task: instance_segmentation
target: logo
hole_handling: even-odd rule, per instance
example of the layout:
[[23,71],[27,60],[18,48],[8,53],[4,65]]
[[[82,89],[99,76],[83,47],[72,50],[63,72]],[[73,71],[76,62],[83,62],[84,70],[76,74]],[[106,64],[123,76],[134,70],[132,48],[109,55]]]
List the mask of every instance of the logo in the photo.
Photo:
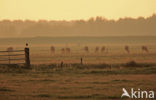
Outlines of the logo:
[[132,87],[130,91],[132,92],[128,93],[128,92],[125,88],[121,89],[123,90],[123,94],[122,92],[121,98],[126,97],[130,98],[134,98],[135,99],[136,98],[137,99],[141,98],[139,99],[144,99],[142,98],[147,99],[154,99],[154,91],[148,91],[142,90],[138,88],[138,90],[134,90]]

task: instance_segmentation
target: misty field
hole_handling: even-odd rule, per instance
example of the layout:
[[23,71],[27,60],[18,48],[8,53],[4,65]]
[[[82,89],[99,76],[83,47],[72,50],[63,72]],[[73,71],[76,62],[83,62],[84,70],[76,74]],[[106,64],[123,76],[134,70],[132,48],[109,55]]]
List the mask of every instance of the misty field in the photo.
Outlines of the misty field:
[[[8,47],[12,47],[16,50],[20,50],[25,48],[25,43],[29,43],[30,53],[31,68],[29,69],[25,68],[24,65],[14,65],[8,66],[0,65],[0,100],[63,100],[61,99],[70,100],[121,100],[122,88],[126,88],[128,91],[132,88],[136,89],[140,88],[142,90],[151,90],[156,91],[156,79],[155,81],[156,73],[156,37],[71,37],[51,38],[45,37],[43,38],[39,37],[34,38],[30,38],[16,39],[17,38],[0,39],[0,51],[6,50]],[[66,53],[62,53],[61,48],[70,48],[70,52]],[[147,46],[148,52],[142,50],[141,47],[143,46]],[[130,52],[128,53],[125,49],[126,44],[127,46],[128,44]],[[55,52],[51,52],[50,47],[55,46]],[[87,45],[89,49],[87,53],[84,49]],[[95,47],[100,47],[99,51],[95,52]],[[105,49],[102,53],[100,50],[105,45]],[[12,64],[17,62],[11,61]],[[81,65],[81,57],[83,62]],[[6,64],[9,62],[1,62]],[[63,64],[60,63],[63,62]]]
[[[156,37],[154,36],[135,36],[125,37],[119,36],[117,37],[113,36],[111,37],[44,37],[24,38],[1,38],[0,41],[0,51],[4,51],[5,50],[9,47],[13,47],[14,50],[22,50],[25,48],[25,44],[28,43],[29,45],[30,51],[30,55],[31,63],[34,64],[47,64],[56,63],[58,64],[62,62],[67,63],[80,63],[80,58],[83,58],[83,63],[88,64],[99,64],[106,63],[110,64],[115,63],[123,63],[128,62],[133,60],[137,62],[148,63],[155,63],[156,61]],[[67,49],[65,48],[70,48],[70,53],[62,53],[62,49]],[[142,46],[146,46],[148,50],[148,52],[142,50]],[[125,50],[125,46],[129,46],[129,53]],[[51,52],[50,48],[53,46],[55,50],[55,52]],[[84,47],[88,46],[88,52],[84,51]],[[105,51],[101,52],[102,47],[105,47]],[[100,48],[99,49],[96,53],[95,51],[96,47]],[[7,63],[9,62],[4,62]]]

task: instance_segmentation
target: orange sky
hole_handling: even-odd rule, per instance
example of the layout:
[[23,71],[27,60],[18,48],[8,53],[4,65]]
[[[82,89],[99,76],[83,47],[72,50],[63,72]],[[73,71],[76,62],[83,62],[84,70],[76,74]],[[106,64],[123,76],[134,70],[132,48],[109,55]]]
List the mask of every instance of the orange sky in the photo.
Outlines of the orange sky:
[[37,20],[41,19],[52,20],[66,20],[85,19],[89,19],[90,17],[103,16],[109,19],[117,19],[121,17],[132,17],[136,18],[137,17],[142,16],[146,17],[151,15],[156,12],[156,0],[0,0],[0,20],[7,19],[12,19],[10,20],[19,19],[25,20],[26,19]]

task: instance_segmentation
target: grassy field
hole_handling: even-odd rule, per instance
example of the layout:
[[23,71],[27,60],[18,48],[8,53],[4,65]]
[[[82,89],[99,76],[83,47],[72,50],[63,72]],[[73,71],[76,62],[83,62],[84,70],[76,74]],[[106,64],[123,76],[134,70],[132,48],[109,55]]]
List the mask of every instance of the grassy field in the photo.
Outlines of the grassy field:
[[[39,45],[30,46],[30,59],[32,64],[47,64],[56,63],[58,64],[62,62],[62,61],[65,63],[80,63],[80,58],[83,58],[83,63],[88,64],[99,64],[106,63],[110,64],[123,63],[128,62],[132,60],[142,63],[155,63],[156,61],[156,50],[155,45],[148,45],[149,51],[148,53],[144,51],[141,50],[141,45],[134,45],[134,44],[130,46],[130,53],[127,53],[124,48],[124,45],[114,45],[106,46],[106,50],[103,52],[100,51],[96,52],[95,53],[95,49],[97,45],[95,44],[89,45],[88,43],[89,51],[90,52],[85,52],[83,49],[85,45],[83,46],[78,47],[74,45],[68,45],[69,48],[71,48],[71,52],[69,53],[61,53],[61,48],[66,48],[66,46],[59,45],[55,45],[55,49],[56,49],[55,53],[52,53],[50,50],[50,45],[45,46]],[[11,57],[11,59],[18,58],[24,58],[24,56],[20,56],[16,57]],[[15,48],[15,50],[21,50],[25,48],[23,47],[18,47],[20,48]],[[0,56],[0,60],[3,59],[8,59],[8,57],[2,57]],[[4,62],[0,61],[0,65],[2,63],[8,63],[8,61]],[[23,62],[24,60],[22,61],[17,61],[17,63]],[[16,61],[11,61],[11,63],[16,63]],[[99,45],[97,46],[101,47],[104,45]],[[3,53],[0,54],[1,55],[4,55],[4,53]],[[5,53],[6,55],[8,54],[6,53]],[[6,46],[5,48],[7,48]],[[12,52],[11,54],[13,54]]]
[[[156,37],[154,36],[113,36],[108,37],[110,36],[106,37],[44,37],[24,38],[1,38],[0,41],[0,51],[4,51],[5,50],[9,47],[13,47],[15,51],[16,50],[20,50],[25,48],[25,43],[29,43],[31,64],[45,64],[58,63],[58,64],[62,61],[65,63],[80,63],[80,58],[82,57],[84,61],[85,64],[96,64],[107,63],[111,64],[118,63],[123,63],[128,62],[132,60],[134,60],[141,63],[155,63],[156,61]],[[70,48],[71,52],[66,54],[61,52],[62,47],[63,48]],[[141,47],[146,45],[149,51],[149,52],[142,51]],[[51,45],[55,47],[55,53],[51,53],[50,49]],[[125,45],[129,46],[130,53],[128,54],[125,50]],[[89,50],[87,54],[84,50],[84,46],[88,46]],[[103,52],[101,52],[101,48],[105,45],[106,50]],[[99,51],[95,53],[95,49],[98,45]],[[4,58],[0,56],[0,60]],[[9,62],[4,62],[7,63]]]
[[0,67],[0,100],[121,100],[122,88],[126,88],[128,90],[131,88],[137,89],[139,88],[143,90],[151,90],[156,91],[156,79],[155,81],[156,73],[156,64],[140,63],[130,62],[123,64],[87,64],[83,65],[77,64],[65,64],[61,67],[59,64],[39,65],[32,65],[30,70],[22,67],[23,66],[9,66],[11,67],[3,66]]
[[[63,100],[61,99],[70,100],[121,100],[122,88],[126,88],[128,91],[132,88],[136,89],[140,88],[142,90],[152,90],[156,92],[156,79],[155,81],[156,73],[156,36],[146,36],[140,37],[141,36],[131,37],[47,37],[25,38],[8,38],[0,39],[0,51],[4,51],[7,47],[12,47],[16,50],[20,50],[25,48],[25,43],[29,42],[30,53],[31,69],[27,69],[20,66],[0,66],[0,100]],[[105,46],[106,50],[103,52],[100,51],[96,52],[95,51],[96,46],[100,47]],[[61,53],[61,48],[70,48],[72,52],[68,53]],[[149,52],[142,51],[141,47],[144,45],[147,46],[149,50]],[[127,53],[124,48],[127,44],[130,49],[130,53]],[[50,50],[51,45],[55,47],[55,53],[52,53]],[[84,50],[85,45],[89,47],[89,51],[87,54]],[[80,64],[80,58],[83,58],[83,65]],[[4,63],[8,64],[8,61],[4,62],[0,62],[0,64]],[[64,62],[63,66],[60,66],[61,62]],[[5,57],[0,56],[0,60]],[[16,62],[21,64],[21,60]],[[9,59],[6,55],[5,59]],[[5,55],[2,52],[0,55]],[[11,63],[17,63],[15,62],[11,61]]]

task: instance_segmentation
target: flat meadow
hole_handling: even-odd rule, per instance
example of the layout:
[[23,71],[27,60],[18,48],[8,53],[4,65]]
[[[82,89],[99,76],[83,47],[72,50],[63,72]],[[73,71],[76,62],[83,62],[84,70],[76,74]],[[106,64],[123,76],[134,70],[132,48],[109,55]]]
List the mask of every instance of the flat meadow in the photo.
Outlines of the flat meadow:
[[[156,79],[155,81],[156,73],[156,37],[120,37],[116,38],[112,37],[98,38],[70,38],[48,38],[42,39],[38,38],[26,39],[11,39],[0,40],[0,50],[6,50],[6,48],[12,46],[16,50],[24,49],[25,43],[29,42],[31,67],[29,69],[23,65],[0,65],[0,100],[121,100],[121,96],[123,92],[121,88],[126,88],[129,92],[131,88],[145,90],[152,90],[156,92]],[[95,52],[95,48],[98,46],[100,48],[105,46],[105,49],[102,53],[101,51]],[[66,53],[62,53],[61,48],[70,48],[70,52]],[[150,52],[146,52],[141,49],[143,45],[147,46]],[[125,45],[129,45],[130,53],[125,52]],[[55,53],[50,50],[51,45],[55,47]],[[83,48],[88,45],[89,50],[87,53]],[[82,57],[82,63],[80,62]],[[11,63],[17,63],[12,61]],[[125,97],[124,99],[130,99]]]
[[[21,66],[8,67],[4,66],[0,66],[0,99],[3,100],[65,100],[121,100],[122,88],[126,88],[129,91],[131,87],[137,90],[139,88],[143,90],[151,90],[156,91],[156,84],[155,86],[156,80],[155,81],[156,73],[156,69],[155,64],[144,64],[131,62],[124,64],[120,64],[110,65],[104,64],[96,65],[92,64],[86,65],[74,64],[70,65],[66,64],[63,67],[57,64],[47,65],[32,65],[30,69],[25,68]],[[129,98],[124,98],[127,99]]]

